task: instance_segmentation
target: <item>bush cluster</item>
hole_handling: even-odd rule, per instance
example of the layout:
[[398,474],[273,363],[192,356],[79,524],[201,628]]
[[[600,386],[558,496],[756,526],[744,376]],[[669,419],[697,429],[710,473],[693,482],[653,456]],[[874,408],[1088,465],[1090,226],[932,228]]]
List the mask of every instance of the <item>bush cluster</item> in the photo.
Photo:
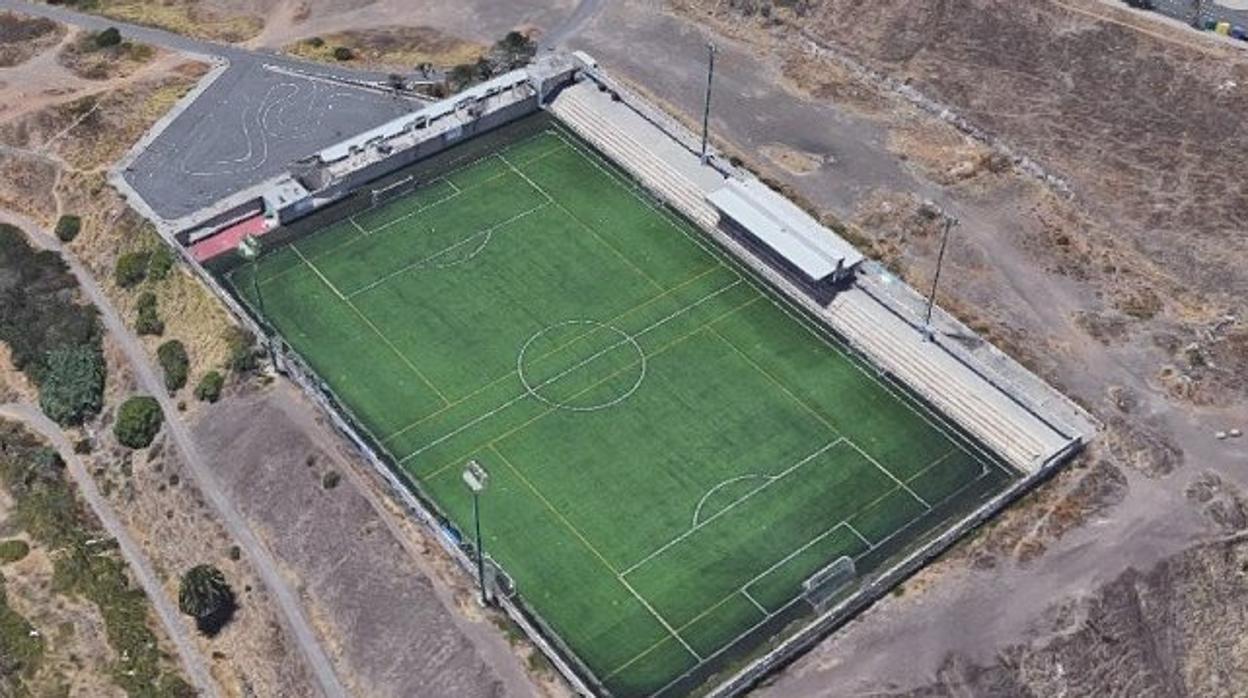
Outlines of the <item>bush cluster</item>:
[[157,313],[157,297],[151,291],[144,291],[138,298],[136,304],[136,312],[135,329],[138,334],[143,335],[159,336],[163,334],[164,324]]
[[81,230],[81,217],[74,215],[62,215],[58,220],[55,227],[55,233],[58,239],[64,243],[68,243],[74,240]]
[[189,371],[189,358],[185,347],[181,341],[175,339],[164,342],[158,348],[157,352],[158,360],[163,370],[166,389],[172,391],[178,390],[186,385]]
[[119,443],[133,449],[147,448],[159,432],[163,423],[163,414],[157,401],[149,396],[136,396],[126,400],[119,408],[113,431]]
[[97,414],[102,407],[105,366],[102,356],[100,327],[95,307],[74,302],[72,291],[78,285],[62,258],[56,252],[35,250],[27,242],[21,231],[11,226],[0,224],[0,340],[9,346],[14,367],[24,373],[39,389],[41,405],[50,417],[62,425],[77,424]]
[[123,288],[131,288],[143,282],[147,277],[150,258],[150,253],[146,251],[136,251],[122,254],[117,260],[114,272],[114,278],[117,285]]
[[210,403],[214,403],[219,400],[224,384],[224,378],[221,373],[215,370],[210,370],[201,379],[195,389],[194,393],[196,398],[201,401]]

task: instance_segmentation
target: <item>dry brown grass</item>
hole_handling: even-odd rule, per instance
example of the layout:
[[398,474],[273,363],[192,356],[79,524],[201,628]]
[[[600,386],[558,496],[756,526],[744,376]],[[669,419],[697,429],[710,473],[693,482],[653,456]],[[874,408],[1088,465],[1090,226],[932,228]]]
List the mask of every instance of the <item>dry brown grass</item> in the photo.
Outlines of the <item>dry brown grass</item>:
[[460,64],[474,62],[485,54],[487,46],[449,35],[429,27],[389,27],[348,31],[301,40],[284,48],[286,52],[303,58],[332,63],[340,62],[333,54],[336,49],[345,47],[351,51],[354,57],[351,62],[406,71],[425,63],[444,68]]
[[97,5],[92,11],[98,14],[128,22],[156,27],[184,35],[230,43],[245,41],[259,34],[264,24],[263,17],[251,14],[235,13],[208,8],[197,0],[98,0]]
[[191,369],[187,387],[183,389],[189,404],[191,391],[205,372],[222,367],[229,353],[223,338],[232,321],[220,302],[180,264],[175,266],[164,280],[148,280],[133,289],[122,289],[115,284],[113,273],[117,258],[128,252],[153,250],[163,244],[150,224],[129,208],[105,182],[99,173],[68,175],[61,186],[67,209],[83,215],[83,231],[69,247],[86,264],[126,321],[133,321],[138,295],[149,290],[157,296],[159,317],[165,322],[165,330],[160,337],[145,336],[143,340],[152,356],[161,342],[176,338],[185,344],[191,361]]
[[60,42],[66,30],[64,26],[51,20],[40,18],[33,18],[9,12],[0,12],[0,67],[10,67],[19,65]]
[[149,45],[125,41],[114,46],[100,47],[95,43],[96,32],[78,32],[72,41],[66,43],[57,56],[58,63],[77,76],[90,80],[106,80],[125,76],[133,73],[141,67],[151,62],[157,55],[156,49]]
[[55,223],[56,213],[55,198],[50,194],[56,181],[57,169],[53,163],[38,157],[12,152],[0,152],[0,207],[17,212],[45,226]]

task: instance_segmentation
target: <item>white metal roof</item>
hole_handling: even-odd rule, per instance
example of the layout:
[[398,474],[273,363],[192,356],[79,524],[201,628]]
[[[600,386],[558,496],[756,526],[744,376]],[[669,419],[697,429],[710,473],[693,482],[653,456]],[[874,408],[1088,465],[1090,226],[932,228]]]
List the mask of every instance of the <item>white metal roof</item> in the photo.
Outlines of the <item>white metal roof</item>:
[[819,223],[797,206],[759,181],[733,178],[724,186],[708,195],[706,199],[723,214],[731,218],[812,280],[824,279],[839,269],[853,267],[865,258],[852,245]]

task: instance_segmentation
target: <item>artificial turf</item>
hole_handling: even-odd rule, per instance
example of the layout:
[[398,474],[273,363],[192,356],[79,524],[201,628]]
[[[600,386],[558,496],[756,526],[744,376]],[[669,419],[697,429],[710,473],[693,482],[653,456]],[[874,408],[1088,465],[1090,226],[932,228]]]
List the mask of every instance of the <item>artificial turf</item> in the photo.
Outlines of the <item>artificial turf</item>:
[[466,460],[477,459],[491,475],[482,503],[487,552],[511,575],[522,598],[551,626],[614,695],[649,695],[720,655],[733,641],[801,600],[800,582],[843,555],[861,561],[860,574],[947,522],[959,502],[999,490],[1014,477],[919,404],[886,383],[711,248],[694,228],[652,201],[608,162],[569,134],[551,128],[430,181],[406,195],[267,252],[257,264],[262,303],[252,294],[252,266],[238,267],[230,276],[238,293],[264,313],[395,461],[465,531],[471,524],[471,500],[459,475]]

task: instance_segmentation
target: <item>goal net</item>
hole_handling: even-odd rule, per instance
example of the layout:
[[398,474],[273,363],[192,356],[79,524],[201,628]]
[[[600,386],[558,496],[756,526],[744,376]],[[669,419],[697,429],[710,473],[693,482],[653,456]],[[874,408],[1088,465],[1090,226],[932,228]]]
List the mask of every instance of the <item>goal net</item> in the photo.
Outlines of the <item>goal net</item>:
[[822,610],[856,579],[856,566],[852,557],[842,556],[806,579],[802,584],[802,594],[808,603],[817,610]]
[[371,206],[374,208],[395,198],[405,195],[415,190],[415,178],[413,174],[407,177],[380,188],[372,189],[370,193]]

